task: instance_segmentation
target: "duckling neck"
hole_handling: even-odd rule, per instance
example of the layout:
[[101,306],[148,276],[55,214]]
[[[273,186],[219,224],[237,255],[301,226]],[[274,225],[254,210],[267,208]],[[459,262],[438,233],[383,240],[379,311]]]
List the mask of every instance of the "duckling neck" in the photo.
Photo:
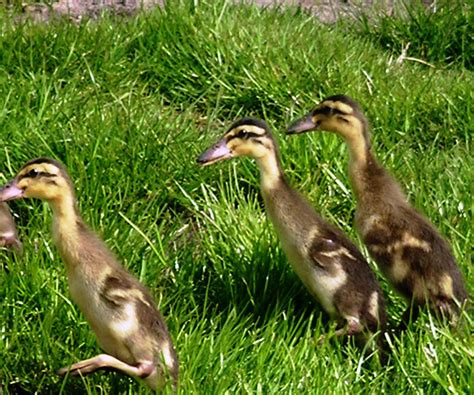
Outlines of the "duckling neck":
[[281,168],[281,164],[279,159],[277,153],[268,153],[263,156],[256,159],[258,165],[260,169],[260,173],[261,187],[262,191],[266,191],[274,189],[283,178],[283,172]]
[[348,146],[349,150],[350,160],[350,167],[354,169],[362,169],[366,167],[368,162],[370,159],[370,142],[365,139],[358,136],[355,136],[346,138],[346,142]]
[[369,169],[379,168],[380,167],[377,162],[370,149],[370,143],[365,139],[355,137],[345,139],[349,149],[349,175],[354,191],[359,198],[368,187],[369,180],[368,173]]
[[376,162],[374,157],[367,147],[363,152],[362,148],[358,147],[354,149],[349,144],[349,174],[351,182],[355,190],[355,192],[360,194],[364,188],[367,181],[367,173],[368,169],[374,166]]
[[53,213],[53,223],[52,227],[53,231],[53,239],[61,254],[65,263],[68,268],[74,265],[74,259],[72,259],[77,253],[79,246],[80,235],[79,233],[81,224],[83,224],[82,219],[78,213],[76,206],[75,198],[71,193],[49,203]]
[[[386,202],[391,201],[404,202],[406,199],[404,194],[398,184],[378,161],[370,148],[370,142],[366,141],[351,141],[347,141],[350,155],[349,164],[349,175],[353,190],[359,201],[359,204],[365,206],[370,203],[366,209],[375,210],[375,201]],[[379,199],[380,195],[384,199]]]

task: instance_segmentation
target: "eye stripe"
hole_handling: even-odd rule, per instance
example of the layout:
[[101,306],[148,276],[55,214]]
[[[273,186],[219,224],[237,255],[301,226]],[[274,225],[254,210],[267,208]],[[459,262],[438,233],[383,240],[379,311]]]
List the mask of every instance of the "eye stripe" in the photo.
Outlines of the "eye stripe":
[[26,178],[36,178],[41,176],[44,177],[56,177],[56,174],[49,173],[47,172],[39,171],[35,169],[32,169],[27,173],[19,177],[20,180]]
[[243,131],[243,132],[239,133],[240,137],[247,139],[252,138],[260,137],[261,135],[256,133]]
[[314,115],[322,114],[327,115],[350,115],[336,108],[326,106],[324,107],[318,108],[314,111]]
[[230,140],[237,138],[243,139],[246,140],[252,138],[257,138],[262,136],[262,135],[257,133],[251,132],[244,130],[240,130],[238,133],[230,137],[229,141]]

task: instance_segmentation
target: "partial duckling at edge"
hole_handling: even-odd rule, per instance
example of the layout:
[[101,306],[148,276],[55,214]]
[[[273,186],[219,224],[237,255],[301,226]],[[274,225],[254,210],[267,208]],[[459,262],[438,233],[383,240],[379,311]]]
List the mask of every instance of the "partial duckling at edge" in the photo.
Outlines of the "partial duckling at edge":
[[361,335],[365,332],[385,331],[386,317],[383,295],[373,273],[360,252],[344,233],[321,218],[301,195],[289,186],[280,163],[278,146],[265,122],[257,119],[247,118],[235,122],[218,142],[202,154],[198,159],[198,164],[207,165],[237,156],[249,156],[256,160],[261,172],[261,191],[269,217],[273,223],[289,262],[311,294],[317,299],[328,313],[338,320],[339,324],[336,335]]
[[1,201],[0,206],[0,247],[14,248],[16,251],[21,252],[22,250],[22,244],[19,239],[17,230],[15,222],[7,204]]
[[0,189],[0,201],[24,198],[37,198],[48,202],[53,212],[53,239],[65,264],[72,298],[79,307],[95,333],[99,344],[105,353],[58,370],[58,374],[85,375],[100,369],[114,369],[131,376],[143,379],[152,390],[163,387],[170,376],[174,386],[178,377],[178,360],[167,327],[148,290],[133,276],[123,268],[102,240],[85,225],[78,210],[73,185],[64,167],[57,161],[47,158],[39,158],[26,163],[13,180]]
[[396,290],[400,293],[413,305],[413,310],[410,305],[401,317],[400,329],[405,329],[408,322],[418,317],[420,307],[427,304],[438,313],[449,318],[452,323],[456,322],[460,309],[468,299],[468,294],[460,271],[449,245],[430,222],[414,208],[410,204],[399,185],[386,169],[379,164],[371,149],[370,134],[367,120],[358,104],[348,96],[339,95],[326,98],[309,114],[291,125],[288,130],[289,135],[311,131],[326,131],[333,132],[343,137],[348,147],[350,156],[349,167],[349,175],[353,190],[357,198],[357,203],[355,223],[358,231],[373,258]]

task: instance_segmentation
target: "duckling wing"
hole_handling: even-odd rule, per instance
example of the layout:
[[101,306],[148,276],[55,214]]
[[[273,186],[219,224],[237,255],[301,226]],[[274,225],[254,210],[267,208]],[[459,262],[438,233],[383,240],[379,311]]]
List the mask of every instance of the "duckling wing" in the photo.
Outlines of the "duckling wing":
[[[125,272],[110,273],[105,279],[99,297],[107,308],[109,316],[108,328],[116,339],[120,341],[133,356],[136,362],[142,357],[153,358],[155,346],[149,345],[161,339],[170,340],[165,323],[147,290],[133,277]],[[109,354],[113,348],[106,346],[111,340],[101,338],[100,334],[96,332],[101,341],[98,341]],[[125,351],[120,355],[122,360],[128,361],[125,357]],[[147,343],[144,348],[142,343]]]
[[327,269],[333,266],[334,262],[337,258],[342,252],[341,245],[330,238],[326,238],[316,237],[311,243],[309,250],[309,255],[312,260],[314,264],[322,268]]
[[315,264],[321,267],[328,268],[334,265],[336,261],[341,263],[347,260],[365,262],[365,259],[357,248],[342,231],[327,224],[323,224],[326,226],[320,226],[320,233],[315,235],[310,244],[309,249],[309,255]]
[[426,288],[430,290],[431,296],[439,294],[451,299],[454,294],[459,301],[467,299],[467,293],[461,273],[448,243],[425,217],[410,206],[402,206],[380,218],[378,226],[371,227],[363,237],[366,244],[371,254],[377,262],[380,268],[402,294],[409,298],[419,294],[419,300],[424,300]]
[[133,277],[124,271],[114,273],[110,273],[105,279],[100,294],[100,298],[112,308],[116,308],[117,311],[131,303],[135,304],[139,309],[139,306],[146,306],[146,308],[152,311],[156,311],[153,300],[145,288]]
[[130,291],[134,289],[134,285],[127,277],[111,274],[109,274],[105,279],[102,288],[100,296],[105,302],[113,307],[117,307],[121,306],[130,301],[131,297]]
[[451,266],[454,261],[449,245],[429,222],[426,218],[410,207],[399,207],[396,212],[387,213],[385,217],[380,217],[378,226],[373,226],[363,237],[371,253],[385,264],[389,264],[394,259],[398,257],[411,266],[413,270],[421,271],[422,272],[432,268],[440,270],[447,266]]

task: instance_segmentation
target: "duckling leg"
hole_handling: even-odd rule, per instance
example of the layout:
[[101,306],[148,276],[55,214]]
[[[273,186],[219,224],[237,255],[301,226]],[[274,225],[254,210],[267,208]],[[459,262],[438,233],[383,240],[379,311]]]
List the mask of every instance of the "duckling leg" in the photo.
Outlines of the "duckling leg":
[[418,305],[414,304],[414,305],[409,306],[406,310],[402,315],[399,326],[398,326],[397,330],[402,331],[403,331],[407,330],[409,323],[414,323],[418,317],[420,312],[420,309]]
[[145,378],[152,374],[156,368],[156,367],[152,360],[139,362],[136,366],[130,365],[114,357],[107,354],[100,354],[95,357],[81,361],[72,365],[60,369],[57,373],[58,375],[63,376],[68,373],[72,375],[87,375],[99,369],[106,369],[108,368],[117,370],[134,377]]
[[363,331],[363,327],[358,318],[351,316],[347,317],[345,317],[346,322],[345,326],[335,331],[336,336],[352,336],[358,334]]
[[[355,317],[350,316],[345,318],[341,320],[336,328],[335,335],[339,337],[340,336],[351,336],[359,334],[363,331],[363,327],[360,323],[359,319]],[[318,339],[316,344],[321,345],[327,340],[327,336],[323,334]]]
[[445,296],[439,295],[434,302],[434,306],[435,310],[443,319],[447,319],[451,320],[456,314],[456,310],[454,301],[450,298]]

